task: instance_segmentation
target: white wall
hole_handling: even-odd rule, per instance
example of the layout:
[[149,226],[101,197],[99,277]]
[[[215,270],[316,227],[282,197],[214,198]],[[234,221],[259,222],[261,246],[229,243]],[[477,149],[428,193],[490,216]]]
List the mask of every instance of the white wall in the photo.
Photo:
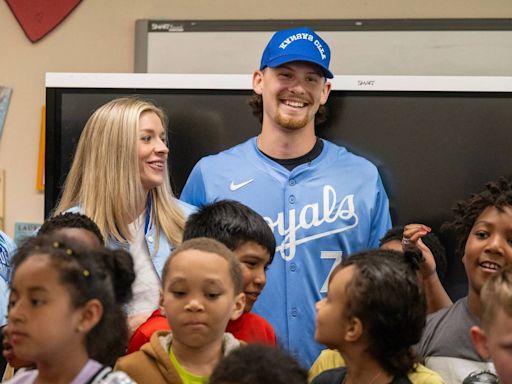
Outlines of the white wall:
[[44,76],[46,72],[133,72],[133,65],[135,20],[156,18],[173,19],[287,19],[417,18],[512,18],[512,2],[508,0],[431,0],[327,0],[315,1],[293,0],[261,0],[257,1],[229,0],[130,0],[84,0],[60,26],[40,41],[34,44],[28,40],[5,2],[0,1],[0,85],[12,87],[14,91],[0,143],[0,168],[6,169],[5,214],[5,231],[12,236],[15,221],[38,222],[43,221],[43,194],[36,191],[36,180],[41,106],[45,104]]

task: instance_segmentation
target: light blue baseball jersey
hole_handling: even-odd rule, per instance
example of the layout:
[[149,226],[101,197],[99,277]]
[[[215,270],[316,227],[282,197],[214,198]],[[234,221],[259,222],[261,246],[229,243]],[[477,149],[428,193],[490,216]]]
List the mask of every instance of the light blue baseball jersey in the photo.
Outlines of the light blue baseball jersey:
[[261,153],[257,147],[256,137],[218,154],[201,159],[194,167],[182,192],[181,200],[197,206],[219,199],[227,198],[237,200],[247,205],[262,215],[273,230],[277,243],[275,258],[267,272],[267,285],[254,307],[254,311],[268,320],[274,328],[280,343],[309,367],[323,347],[314,341],[315,323],[315,303],[326,295],[330,271],[345,257],[362,250],[377,247],[380,239],[391,226],[388,199],[376,167],[365,159],[349,152],[344,148],[324,140],[324,149],[317,158],[290,171]]

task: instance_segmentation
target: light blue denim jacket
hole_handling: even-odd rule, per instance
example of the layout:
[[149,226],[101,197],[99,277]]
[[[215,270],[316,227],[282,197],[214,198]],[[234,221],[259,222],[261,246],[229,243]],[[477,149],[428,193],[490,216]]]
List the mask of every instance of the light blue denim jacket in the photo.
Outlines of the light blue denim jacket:
[[[158,250],[154,255],[156,235],[156,230],[151,217],[151,203],[149,199],[146,210],[145,225],[145,235],[146,241],[153,263],[155,269],[160,279],[165,262],[172,251],[175,247],[166,236],[165,233],[161,232],[159,237]],[[113,249],[123,249],[129,252],[129,244],[120,242],[112,237],[106,238],[106,247]],[[181,209],[186,217],[187,217],[196,210],[196,207],[176,199],[174,200]],[[82,213],[80,205],[67,210],[67,212],[77,212]]]

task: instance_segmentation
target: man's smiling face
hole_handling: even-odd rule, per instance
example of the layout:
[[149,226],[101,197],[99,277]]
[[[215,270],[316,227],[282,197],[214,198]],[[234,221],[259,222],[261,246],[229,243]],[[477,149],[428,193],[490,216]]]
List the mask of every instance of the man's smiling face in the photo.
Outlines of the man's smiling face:
[[332,85],[327,82],[320,67],[311,63],[298,61],[284,64],[275,68],[267,68],[255,72],[253,76],[253,88],[256,93],[261,95],[263,99],[263,125],[270,123],[288,130],[297,130],[306,127],[314,128],[314,118],[320,106],[326,103]]

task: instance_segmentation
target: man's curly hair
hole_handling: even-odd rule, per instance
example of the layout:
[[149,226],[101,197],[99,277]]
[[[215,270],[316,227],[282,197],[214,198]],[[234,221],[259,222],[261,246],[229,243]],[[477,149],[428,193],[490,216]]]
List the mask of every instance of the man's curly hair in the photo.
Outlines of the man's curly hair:
[[502,176],[498,180],[486,183],[486,190],[476,194],[472,194],[467,200],[457,202],[453,209],[454,216],[454,220],[443,225],[443,229],[453,230],[457,237],[457,246],[456,251],[462,257],[464,253],[465,245],[467,239],[475,222],[482,212],[488,207],[494,207],[500,211],[503,211],[504,207],[508,206],[512,207],[512,182],[508,179]]

